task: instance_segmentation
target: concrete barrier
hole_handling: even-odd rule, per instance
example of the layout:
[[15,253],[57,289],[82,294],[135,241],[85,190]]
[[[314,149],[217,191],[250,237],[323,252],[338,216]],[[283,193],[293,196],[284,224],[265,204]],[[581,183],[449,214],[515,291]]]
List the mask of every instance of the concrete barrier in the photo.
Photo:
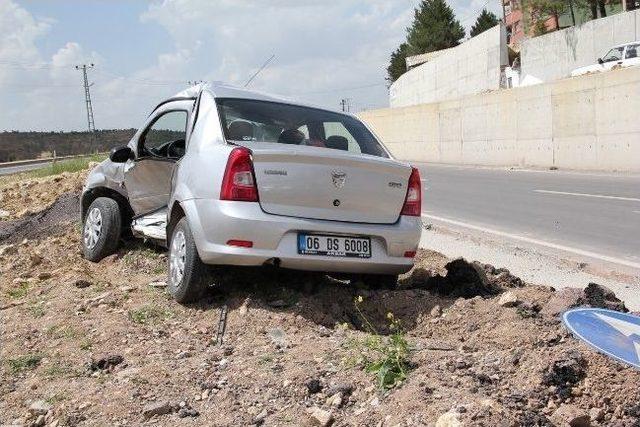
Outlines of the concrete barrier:
[[636,67],[567,79],[551,83],[490,92],[437,103],[367,111],[358,114],[378,135],[396,157],[403,160],[478,165],[550,167],[585,170],[640,172],[640,67]]
[[610,48],[616,45],[640,40],[640,10],[636,10],[586,22],[580,26],[572,27],[523,41],[521,48],[521,81],[525,80],[548,82],[567,77],[576,68],[597,63],[597,59],[607,53]]
[[455,47],[442,52],[428,61],[408,71],[392,84],[390,88],[390,107],[399,107],[441,101],[488,90],[500,88],[501,66],[507,65],[508,59],[505,27],[501,24]]

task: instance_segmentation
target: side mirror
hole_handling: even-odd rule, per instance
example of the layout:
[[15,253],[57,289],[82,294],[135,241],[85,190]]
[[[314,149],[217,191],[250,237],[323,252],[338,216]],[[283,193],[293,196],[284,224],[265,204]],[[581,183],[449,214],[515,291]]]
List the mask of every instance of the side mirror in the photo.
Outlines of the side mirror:
[[603,58],[598,58],[597,61],[599,64],[603,64],[605,62],[601,59]]
[[117,163],[124,163],[129,160],[134,158],[134,154],[130,147],[126,146],[116,147],[111,149],[109,158],[112,162]]

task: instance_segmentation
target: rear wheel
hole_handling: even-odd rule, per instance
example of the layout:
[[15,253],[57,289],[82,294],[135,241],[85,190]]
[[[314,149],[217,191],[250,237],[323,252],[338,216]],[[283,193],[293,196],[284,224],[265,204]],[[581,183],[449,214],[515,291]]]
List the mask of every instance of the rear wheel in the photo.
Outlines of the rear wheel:
[[369,289],[380,290],[392,290],[397,287],[398,275],[392,275],[362,274],[359,278]]
[[120,241],[121,227],[121,215],[119,205],[115,200],[105,197],[99,197],[92,202],[88,209],[84,219],[82,240],[83,246],[83,254],[85,259],[96,262],[109,255],[113,254],[118,247]]
[[171,234],[169,257],[169,271],[168,290],[175,300],[181,303],[188,303],[196,301],[201,297],[206,289],[209,276],[207,267],[201,260],[197,252],[196,246],[186,216],[178,221]]

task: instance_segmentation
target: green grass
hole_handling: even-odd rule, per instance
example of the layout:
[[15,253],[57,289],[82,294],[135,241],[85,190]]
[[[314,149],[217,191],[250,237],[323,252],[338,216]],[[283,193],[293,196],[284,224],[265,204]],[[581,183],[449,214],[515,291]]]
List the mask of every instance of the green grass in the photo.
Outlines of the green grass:
[[92,156],[58,161],[50,164],[45,167],[29,172],[28,175],[35,178],[39,178],[56,175],[66,172],[76,172],[87,169],[90,162],[102,162],[106,157],[106,155],[102,154]]
[[39,365],[43,357],[41,354],[27,354],[19,357],[7,360],[7,363],[13,373],[17,373],[33,369]]
[[8,290],[6,291],[7,295],[12,298],[16,299],[25,297],[27,295],[29,288],[29,284],[26,282],[21,282],[16,285],[18,286]]
[[46,330],[46,335],[52,338],[58,339],[62,338],[73,339],[79,336],[78,331],[71,326],[67,325],[53,325]]
[[88,351],[92,349],[93,348],[93,344],[91,340],[87,339],[85,339],[81,341],[79,346],[81,350]]
[[129,319],[135,323],[142,324],[151,324],[166,320],[167,319],[173,317],[173,312],[168,309],[160,307],[153,305],[147,305],[140,308],[129,311]]

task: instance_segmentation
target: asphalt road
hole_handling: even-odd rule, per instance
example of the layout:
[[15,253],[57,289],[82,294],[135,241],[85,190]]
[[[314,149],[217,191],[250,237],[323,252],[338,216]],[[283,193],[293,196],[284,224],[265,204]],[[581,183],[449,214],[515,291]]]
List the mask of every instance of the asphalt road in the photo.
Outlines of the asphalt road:
[[420,168],[424,191],[423,212],[425,221],[466,228],[562,250],[608,262],[618,263],[634,268],[640,268],[640,176],[552,171],[531,171],[449,166],[429,164],[416,164]]
[[30,164],[5,167],[0,167],[0,175],[7,175],[12,174],[29,171],[41,168],[47,166],[52,162],[45,162],[47,163]]

